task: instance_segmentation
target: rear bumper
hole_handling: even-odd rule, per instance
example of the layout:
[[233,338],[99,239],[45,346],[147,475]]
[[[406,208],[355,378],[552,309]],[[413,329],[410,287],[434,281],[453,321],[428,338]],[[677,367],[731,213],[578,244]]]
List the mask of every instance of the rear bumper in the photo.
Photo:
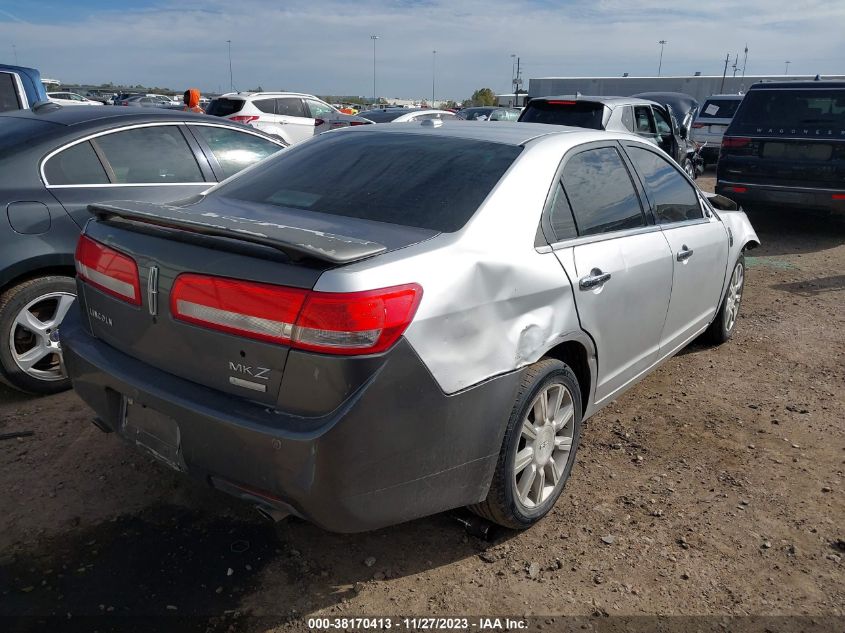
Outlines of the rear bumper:
[[718,180],[714,192],[734,200],[742,205],[765,204],[810,209],[845,211],[845,190],[838,190],[790,187],[783,187]]
[[385,354],[379,369],[334,411],[322,417],[303,417],[270,408],[168,374],[116,350],[91,335],[82,324],[80,311],[72,308],[61,329],[64,360],[76,391],[98,416],[100,425],[124,435],[121,412],[125,398],[170,418],[178,427],[179,461],[187,474],[255,503],[282,511],[291,511],[333,532],[359,532],[397,523],[479,501],[485,498],[522,373],[514,371],[453,395],[444,394],[404,338]]

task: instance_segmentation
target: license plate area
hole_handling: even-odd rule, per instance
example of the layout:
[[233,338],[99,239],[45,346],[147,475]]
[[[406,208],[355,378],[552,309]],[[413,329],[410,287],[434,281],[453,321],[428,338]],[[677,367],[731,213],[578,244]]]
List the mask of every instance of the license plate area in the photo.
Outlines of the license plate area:
[[121,435],[137,447],[175,470],[182,472],[187,470],[181,450],[181,436],[178,423],[173,419],[129,398],[123,398],[121,417]]
[[763,146],[762,154],[764,158],[777,159],[799,159],[825,161],[830,159],[832,155],[832,145],[816,143],[798,143],[766,142]]

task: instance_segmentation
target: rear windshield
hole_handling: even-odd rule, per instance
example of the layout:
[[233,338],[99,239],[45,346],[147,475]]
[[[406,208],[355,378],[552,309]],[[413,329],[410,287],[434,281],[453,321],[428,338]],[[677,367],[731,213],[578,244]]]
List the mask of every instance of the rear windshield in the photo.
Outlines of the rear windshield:
[[733,118],[742,99],[707,99],[698,115],[698,118],[711,118],[728,119]]
[[217,188],[215,194],[241,200],[446,232],[457,231],[468,221],[521,151],[521,147],[484,141],[430,135],[377,132],[342,133],[327,134],[282,152]]
[[374,111],[369,111],[359,112],[358,116],[363,117],[375,123],[390,122],[403,115],[415,111],[413,110],[380,111],[376,110]]
[[562,100],[555,100],[549,101],[542,100],[530,102],[521,115],[519,120],[523,122],[530,122],[554,124],[594,129],[603,129],[603,120],[604,107],[601,103]]
[[218,98],[211,101],[206,111],[207,114],[222,117],[237,113],[243,108],[245,102],[241,99],[236,99]]
[[745,97],[733,123],[732,132],[749,133],[781,132],[795,134],[818,134],[833,135],[837,138],[842,138],[845,130],[845,89],[764,89],[750,91]]
[[458,113],[458,118],[472,121],[475,120],[486,120],[495,108],[480,108],[478,109],[472,109],[464,110]]

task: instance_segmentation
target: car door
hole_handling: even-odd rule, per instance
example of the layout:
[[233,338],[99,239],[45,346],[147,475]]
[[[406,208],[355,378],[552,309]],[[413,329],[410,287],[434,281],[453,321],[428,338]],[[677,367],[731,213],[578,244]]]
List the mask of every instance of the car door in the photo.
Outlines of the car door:
[[661,358],[674,353],[707,327],[718,309],[728,261],[729,238],[723,224],[709,210],[701,200],[696,188],[676,164],[654,149],[641,144],[625,143],[625,149],[642,183],[653,214],[672,253],[673,272],[671,297],[661,338],[659,354]]
[[171,124],[144,124],[101,133],[75,141],[50,153],[42,164],[42,177],[47,188],[80,226],[90,217],[86,205],[95,202],[120,199],[139,200],[153,202],[166,202],[200,193],[210,187],[216,179],[195,140],[184,132],[181,124]]
[[281,97],[275,99],[276,114],[275,121],[282,129],[281,137],[291,144],[303,141],[314,135],[314,121],[306,109],[302,99],[298,97]]
[[669,112],[660,107],[655,106],[652,109],[654,116],[657,135],[656,140],[657,145],[665,152],[680,164],[683,158],[679,155],[676,139],[677,128],[673,126]]
[[[598,374],[595,396],[598,405],[612,398],[656,362],[666,313],[669,305],[672,277],[672,254],[660,230],[645,212],[641,200],[642,195],[618,144],[614,142],[585,145],[565,156],[560,178],[560,192],[550,213],[550,223],[558,243],[553,246],[572,283],[581,326],[595,341],[598,358]],[[566,240],[574,231],[578,237]]]

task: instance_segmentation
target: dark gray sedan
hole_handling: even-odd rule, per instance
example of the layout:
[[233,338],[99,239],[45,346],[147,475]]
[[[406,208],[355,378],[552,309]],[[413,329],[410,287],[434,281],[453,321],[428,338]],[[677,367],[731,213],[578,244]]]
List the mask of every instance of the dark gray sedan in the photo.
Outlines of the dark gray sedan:
[[0,218],[0,379],[17,388],[34,393],[53,393],[69,387],[61,362],[57,328],[75,296],[73,255],[80,229],[88,219],[88,203],[125,198],[161,203],[201,193],[216,183],[284,147],[282,142],[256,130],[219,118],[154,108],[108,108],[88,106],[69,108],[49,104],[42,107],[0,114],[0,206],[7,211]]

